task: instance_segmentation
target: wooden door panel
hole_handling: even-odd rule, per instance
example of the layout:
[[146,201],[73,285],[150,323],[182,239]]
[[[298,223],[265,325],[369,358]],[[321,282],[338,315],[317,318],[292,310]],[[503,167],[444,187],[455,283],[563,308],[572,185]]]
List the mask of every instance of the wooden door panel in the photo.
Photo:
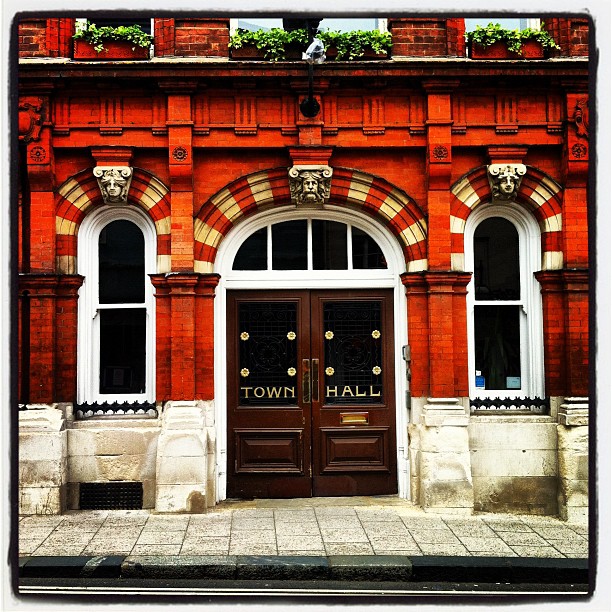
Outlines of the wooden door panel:
[[303,443],[304,429],[288,430],[237,429],[233,429],[235,434],[236,456],[235,468],[237,473],[295,473],[303,475],[303,458],[304,454]]
[[302,392],[303,373],[302,363],[309,355],[309,296],[307,292],[292,292],[288,294],[243,291],[228,293],[228,474],[227,489],[229,497],[308,497],[312,495],[310,468],[310,403],[303,403]]
[[322,445],[323,455],[321,459],[321,472],[324,474],[336,472],[381,472],[390,473],[389,458],[388,428],[376,427],[363,430],[353,428],[347,429],[338,429],[322,428],[321,433],[323,437]]
[[311,347],[313,358],[319,360],[319,401],[313,401],[313,470],[314,490],[316,495],[350,495],[389,494],[397,492],[395,418],[393,307],[393,290],[367,291],[354,290],[341,293],[321,291],[313,293],[311,309]]

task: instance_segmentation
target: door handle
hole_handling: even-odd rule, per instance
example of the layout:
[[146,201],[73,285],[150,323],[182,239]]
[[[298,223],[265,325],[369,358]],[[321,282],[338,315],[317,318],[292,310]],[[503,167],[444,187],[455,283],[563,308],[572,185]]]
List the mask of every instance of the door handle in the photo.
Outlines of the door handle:
[[303,403],[305,404],[310,403],[311,399],[311,382],[310,359],[302,359],[302,389]]
[[312,402],[319,402],[319,359],[312,359],[312,364],[311,368],[312,372]]

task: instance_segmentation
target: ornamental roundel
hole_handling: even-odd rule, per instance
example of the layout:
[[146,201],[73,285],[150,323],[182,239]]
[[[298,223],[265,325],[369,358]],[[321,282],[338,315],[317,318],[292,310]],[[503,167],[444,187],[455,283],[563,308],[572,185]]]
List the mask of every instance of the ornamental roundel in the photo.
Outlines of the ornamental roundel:
[[188,152],[186,148],[182,146],[178,146],[173,149],[172,153],[172,157],[177,161],[184,161],[186,160],[188,156]]
[[247,341],[248,340],[250,336],[248,332],[242,332],[240,335],[240,339],[243,341]]
[[287,334],[287,336],[288,340],[292,341],[296,339],[296,333],[292,331],[289,331]]
[[327,367],[325,370],[326,375],[328,376],[332,376],[335,372],[334,368],[332,367]]
[[378,375],[381,374],[382,370],[379,366],[375,366],[372,370],[372,371],[374,375]]
[[584,144],[580,143],[575,143],[571,149],[573,157],[580,159],[581,158],[585,156],[587,152],[587,148]]
[[47,156],[46,150],[41,146],[35,146],[30,150],[29,155],[32,160],[36,162],[41,162],[45,160]]
[[433,149],[432,153],[434,158],[438,160],[442,160],[447,158],[448,156],[448,149],[444,146],[440,145],[436,145]]
[[325,337],[328,341],[329,340],[333,339],[334,335],[335,334],[331,331],[326,331],[325,333]]

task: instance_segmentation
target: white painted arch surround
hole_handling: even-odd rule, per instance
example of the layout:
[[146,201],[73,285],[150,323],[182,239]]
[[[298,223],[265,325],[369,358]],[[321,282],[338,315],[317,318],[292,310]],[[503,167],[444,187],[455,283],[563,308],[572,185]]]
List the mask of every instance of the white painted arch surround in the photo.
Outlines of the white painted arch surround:
[[[409,498],[410,494],[407,429],[408,413],[406,406],[406,396],[407,386],[405,365],[401,353],[402,346],[407,344],[407,308],[405,292],[399,275],[407,270],[404,256],[398,240],[374,219],[362,213],[330,205],[321,210],[308,210],[290,209],[266,211],[246,220],[232,229],[220,244],[215,263],[215,272],[221,276],[216,292],[215,305],[215,354],[214,361],[215,383],[215,398],[217,501],[226,500],[227,470],[227,416],[226,317],[227,291],[241,289],[341,289],[394,288],[394,322],[396,421],[398,484],[398,497]],[[311,270],[289,271],[232,271],[233,260],[240,246],[254,232],[267,225],[297,219],[319,219],[349,224],[369,234],[379,244],[389,267],[385,270]]]

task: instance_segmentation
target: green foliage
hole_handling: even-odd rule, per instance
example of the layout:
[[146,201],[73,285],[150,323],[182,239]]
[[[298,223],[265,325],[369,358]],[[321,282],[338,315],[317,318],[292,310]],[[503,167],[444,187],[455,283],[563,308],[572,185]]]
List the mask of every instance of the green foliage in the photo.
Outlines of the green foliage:
[[469,44],[476,44],[485,47],[500,41],[504,43],[509,50],[520,54],[523,42],[530,40],[536,40],[541,43],[543,47],[548,48],[560,49],[552,37],[544,30],[540,30],[529,28],[522,30],[515,29],[513,30],[504,29],[499,23],[489,23],[486,27],[476,26],[474,31],[466,32],[465,37]]
[[[306,30],[285,31],[279,28],[274,28],[270,30],[259,30],[253,31],[238,29],[230,39],[229,47],[234,50],[247,45],[253,45],[263,52],[265,59],[277,61],[286,59],[288,45],[300,46],[305,52],[308,42],[308,34]],[[338,50],[337,60],[347,59],[352,60],[363,56],[366,50],[370,48],[377,53],[386,54],[392,46],[391,35],[387,32],[382,32],[376,31],[354,31],[345,33],[334,31],[321,31],[316,35],[322,42],[326,49],[333,45]]]
[[327,31],[323,31],[318,34],[318,38],[322,41],[327,50],[330,46],[335,46],[338,52],[336,60],[342,60],[344,59],[353,60],[363,56],[366,50],[372,49],[376,54],[387,54],[392,45],[391,33],[387,32],[381,32],[377,30],[365,31],[359,30],[349,32]]
[[104,42],[109,40],[126,41],[133,43],[134,46],[149,47],[153,37],[145,32],[137,25],[113,27],[109,26],[98,27],[95,23],[87,21],[85,24],[81,22],[77,23],[77,30],[73,37],[75,39],[80,39],[92,44],[97,53],[103,52],[104,46]]
[[229,47],[232,49],[237,49],[247,45],[253,45],[263,52],[265,58],[274,61],[278,61],[286,59],[287,47],[292,44],[296,44],[301,46],[306,49],[308,42],[308,35],[306,30],[302,30],[286,31],[281,28],[273,28],[269,30],[258,30],[252,31],[243,29],[239,29],[230,37]]

